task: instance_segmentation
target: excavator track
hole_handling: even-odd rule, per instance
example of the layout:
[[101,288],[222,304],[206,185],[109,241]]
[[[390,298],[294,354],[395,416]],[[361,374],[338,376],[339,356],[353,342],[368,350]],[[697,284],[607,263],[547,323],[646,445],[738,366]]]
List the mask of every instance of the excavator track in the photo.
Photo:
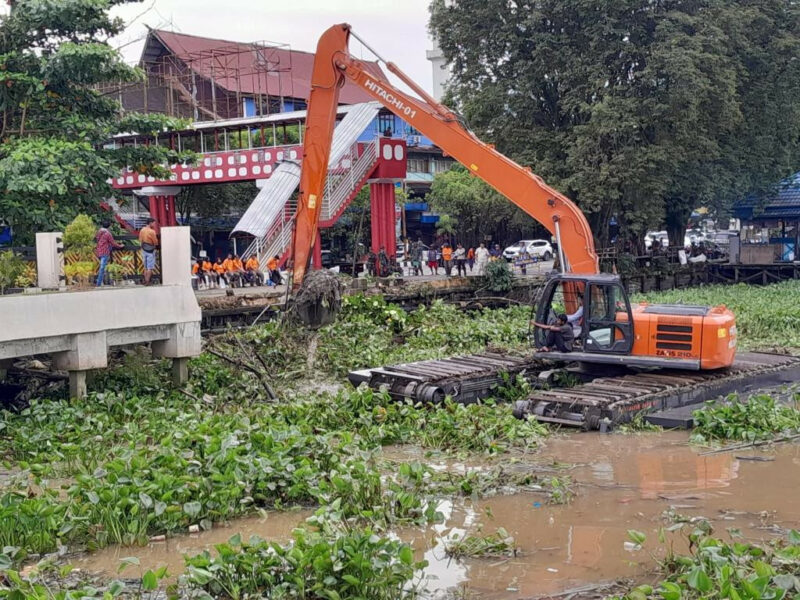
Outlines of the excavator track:
[[540,369],[539,362],[492,352],[480,354],[416,362],[349,372],[348,380],[355,386],[365,383],[373,389],[384,389],[396,399],[410,399],[420,402],[441,402],[448,396],[459,403],[470,403],[491,395],[494,388],[509,378],[515,378],[519,375],[535,379]]
[[[714,371],[664,369],[646,372],[630,372],[614,376],[600,376],[570,388],[535,389],[526,399],[515,403],[514,414],[519,418],[533,417],[539,421],[591,430],[610,431],[615,425],[630,421],[639,412],[652,412],[700,403],[706,400],[735,392],[744,393],[756,389],[800,380],[800,357],[777,354],[742,352],[731,367]],[[418,402],[438,403],[448,396],[459,403],[470,403],[492,395],[497,386],[519,375],[535,383],[546,366],[540,359],[515,357],[499,353],[487,353],[353,371],[348,378],[355,387],[365,382],[371,388],[384,390],[397,400],[408,399]]]
[[787,355],[743,352],[739,354],[731,367],[714,371],[693,371],[666,369],[643,373],[633,373],[612,377],[599,377],[575,387],[535,391],[526,399],[516,403],[514,414],[519,418],[533,417],[540,421],[592,430],[607,430],[618,424],[629,421],[638,413],[665,410],[700,403],[706,400],[736,392],[743,393],[763,387],[800,380],[800,358]]

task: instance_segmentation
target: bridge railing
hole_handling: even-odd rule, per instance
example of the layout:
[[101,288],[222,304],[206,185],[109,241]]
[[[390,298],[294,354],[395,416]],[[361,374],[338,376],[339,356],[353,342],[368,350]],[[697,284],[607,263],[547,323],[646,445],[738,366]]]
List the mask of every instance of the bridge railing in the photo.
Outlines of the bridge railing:
[[335,170],[328,175],[321,211],[320,220],[324,222],[334,219],[343,209],[343,205],[348,202],[353,192],[357,192],[357,186],[373,167],[378,157],[379,137],[371,142],[363,145],[354,144],[343,161],[347,161],[350,167],[339,172]]
[[[373,168],[378,158],[380,140],[376,138],[373,142],[352,144],[347,152],[336,167],[330,169],[326,182],[319,222],[328,222],[336,219],[348,203],[360,189],[360,185]],[[290,244],[292,237],[293,219],[297,211],[297,196],[293,195],[262,237],[254,239],[244,252],[246,256],[253,254],[259,256],[263,269],[271,256],[283,256]]]

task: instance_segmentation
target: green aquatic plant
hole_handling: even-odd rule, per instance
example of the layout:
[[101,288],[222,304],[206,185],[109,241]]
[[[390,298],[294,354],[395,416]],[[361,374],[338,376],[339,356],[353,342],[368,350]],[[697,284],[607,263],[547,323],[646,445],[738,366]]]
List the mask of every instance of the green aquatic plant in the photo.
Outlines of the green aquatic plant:
[[800,432],[800,411],[797,407],[797,402],[800,398],[800,394],[795,394],[794,404],[782,404],[766,393],[751,396],[745,400],[736,395],[731,395],[724,401],[708,401],[704,407],[693,412],[694,428],[691,440],[696,443],[707,443],[713,441],[737,441],[752,442],[771,438],[783,434],[794,434]]
[[[690,552],[685,555],[676,554],[670,547],[660,565],[662,580],[656,585],[642,585],[635,587],[624,595],[613,597],[608,600],[695,600],[711,598],[725,598],[733,600],[779,600],[797,597],[800,592],[800,579],[797,568],[800,557],[800,533],[792,529],[784,538],[765,543],[753,543],[739,539],[734,533],[729,541],[712,536],[713,531],[708,521],[689,526],[679,526],[687,539]],[[639,533],[640,545],[645,543],[644,535]],[[666,543],[663,532],[659,535],[662,545]]]
[[515,544],[514,538],[503,528],[499,528],[494,534],[486,535],[469,535],[462,537],[455,536],[445,542],[445,553],[452,558],[491,558],[512,557],[517,555],[519,551]]
[[403,600],[417,597],[419,586],[414,577],[427,563],[415,562],[411,546],[377,535],[369,529],[337,530],[335,536],[317,531],[299,529],[294,531],[292,544],[283,545],[254,538],[246,542],[236,535],[228,543],[216,545],[216,557],[208,552],[186,559],[186,583],[191,588],[201,590],[215,597],[226,597],[235,600],[246,597],[301,598],[309,600],[335,600],[347,598],[359,598],[379,600]]

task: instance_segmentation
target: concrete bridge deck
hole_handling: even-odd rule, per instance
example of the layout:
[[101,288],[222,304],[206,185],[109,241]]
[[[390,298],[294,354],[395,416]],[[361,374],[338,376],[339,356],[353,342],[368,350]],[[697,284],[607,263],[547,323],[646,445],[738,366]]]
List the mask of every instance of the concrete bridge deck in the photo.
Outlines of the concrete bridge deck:
[[[69,372],[71,397],[80,397],[86,394],[86,371],[107,367],[108,348],[151,341],[154,355],[173,359],[173,377],[178,384],[186,381],[188,358],[201,352],[201,311],[191,286],[189,229],[184,227],[162,228],[162,285],[45,292],[34,294],[0,296],[0,380],[16,357],[47,354],[52,357],[55,367]],[[55,255],[38,259],[40,284],[45,280],[58,285],[58,250]]]

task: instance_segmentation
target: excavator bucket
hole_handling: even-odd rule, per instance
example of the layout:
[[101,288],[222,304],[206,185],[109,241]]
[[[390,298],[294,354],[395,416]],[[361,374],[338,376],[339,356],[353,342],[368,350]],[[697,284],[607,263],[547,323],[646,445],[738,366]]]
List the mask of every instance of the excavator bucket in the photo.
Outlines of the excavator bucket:
[[334,322],[341,307],[342,283],[336,274],[326,270],[308,271],[294,301],[294,311],[299,320],[310,329],[317,329]]

